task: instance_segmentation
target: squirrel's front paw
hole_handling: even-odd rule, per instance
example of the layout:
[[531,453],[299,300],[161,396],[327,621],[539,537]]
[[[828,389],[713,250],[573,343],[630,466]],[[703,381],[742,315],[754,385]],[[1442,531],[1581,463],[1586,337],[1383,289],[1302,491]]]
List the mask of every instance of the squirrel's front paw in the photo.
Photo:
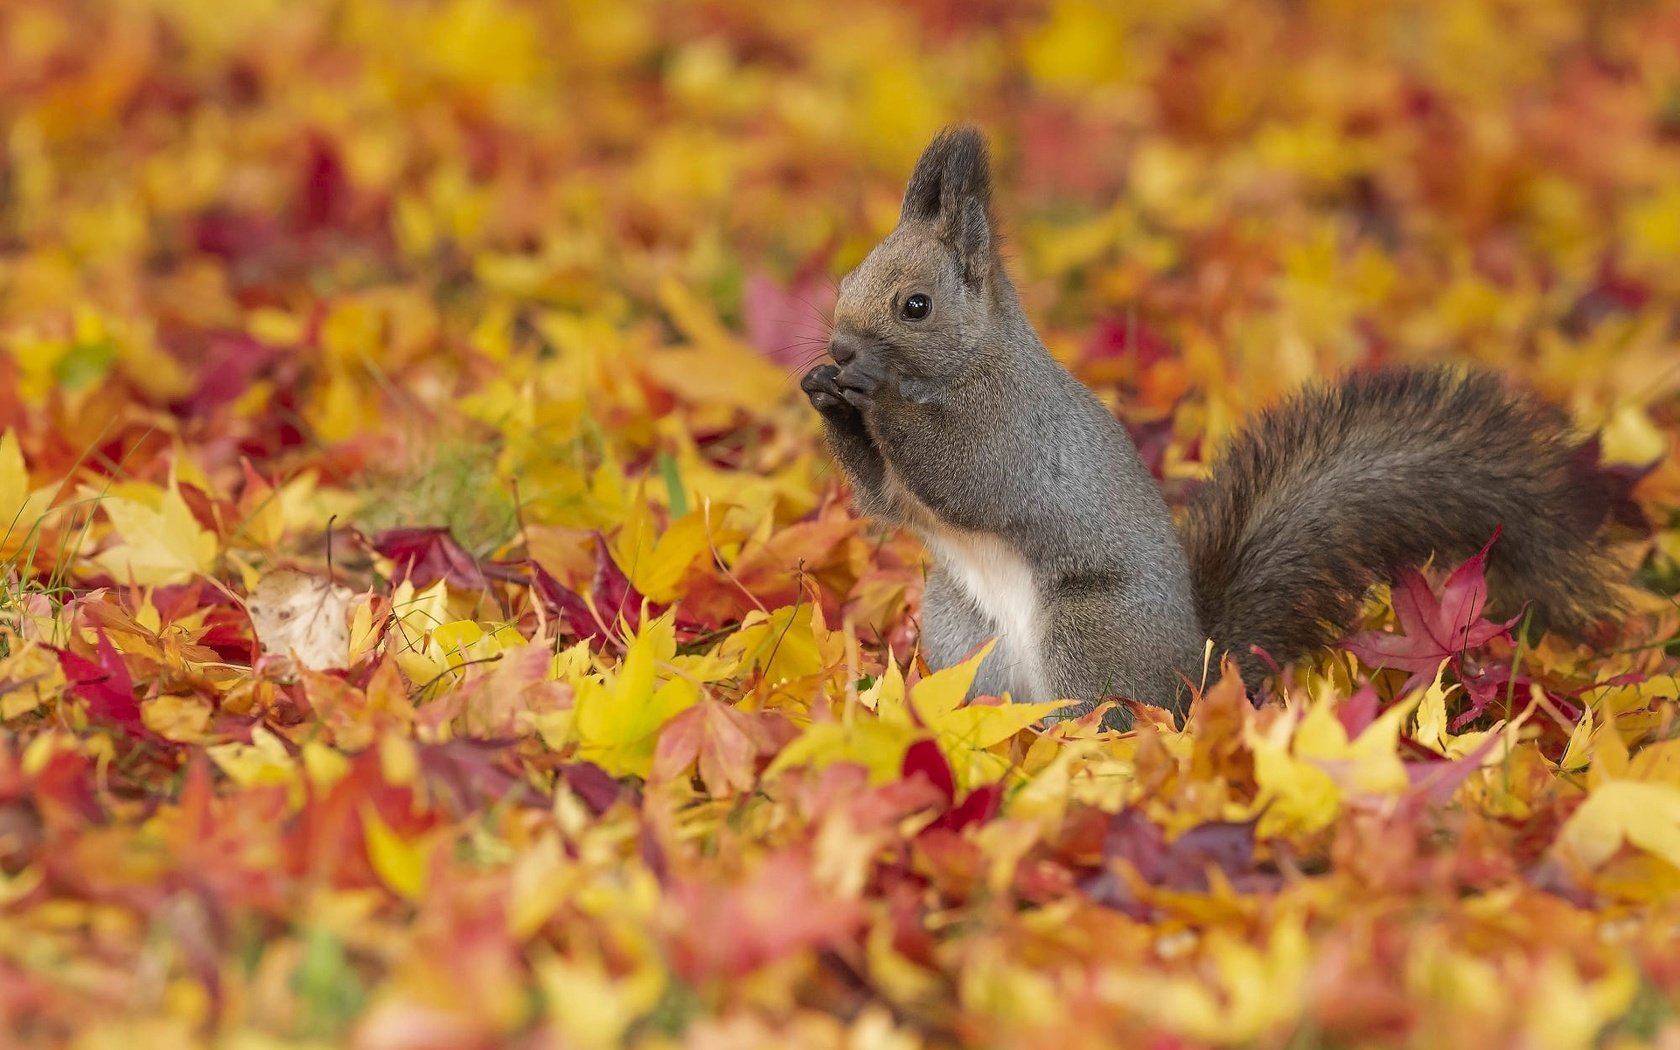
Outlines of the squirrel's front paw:
[[854,410],[845,398],[839,383],[840,370],[836,365],[824,363],[811,368],[801,380],[801,388],[807,395],[812,406],[825,415],[848,413]]
[[889,381],[889,374],[879,359],[873,355],[857,356],[840,369],[835,381],[844,398],[853,406],[861,410],[873,400],[875,396]]

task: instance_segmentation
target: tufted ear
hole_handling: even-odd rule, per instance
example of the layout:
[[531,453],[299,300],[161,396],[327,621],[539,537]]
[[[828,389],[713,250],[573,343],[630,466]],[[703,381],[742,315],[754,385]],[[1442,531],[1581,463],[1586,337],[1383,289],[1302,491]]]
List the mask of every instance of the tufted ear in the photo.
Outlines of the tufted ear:
[[985,139],[979,131],[969,125],[943,129],[925,149],[908,183],[899,221],[931,223],[936,234],[953,249],[970,284],[979,285],[992,264],[995,244],[994,225],[991,212],[989,156]]

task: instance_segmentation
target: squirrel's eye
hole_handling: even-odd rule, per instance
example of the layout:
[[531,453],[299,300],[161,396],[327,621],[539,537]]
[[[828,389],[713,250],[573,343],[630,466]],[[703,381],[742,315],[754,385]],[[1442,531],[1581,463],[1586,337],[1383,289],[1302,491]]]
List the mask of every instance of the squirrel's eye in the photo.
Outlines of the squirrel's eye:
[[911,295],[904,300],[902,311],[904,318],[911,320],[920,320],[927,317],[931,309],[931,301],[926,294],[917,293]]

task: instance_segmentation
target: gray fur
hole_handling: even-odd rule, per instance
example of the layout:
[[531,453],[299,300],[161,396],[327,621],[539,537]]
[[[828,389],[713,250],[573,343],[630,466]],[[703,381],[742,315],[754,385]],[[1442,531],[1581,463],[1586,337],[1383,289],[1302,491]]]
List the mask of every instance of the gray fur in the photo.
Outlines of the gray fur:
[[[1256,682],[1249,644],[1270,643],[1287,660],[1345,628],[1364,585],[1439,550],[1460,552],[1481,546],[1505,509],[1537,515],[1538,532],[1515,541],[1496,573],[1536,586],[1548,568],[1535,560],[1579,554],[1595,574],[1605,563],[1592,546],[1598,521],[1562,522],[1545,507],[1591,493],[1554,416],[1524,401],[1496,398],[1485,385],[1398,379],[1344,385],[1339,396],[1299,402],[1305,420],[1270,413],[1223,458],[1188,524],[1189,560],[1158,489],[1128,435],[1096,397],[1049,355],[1026,317],[998,256],[985,142],[972,128],[943,131],[926,149],[910,180],[899,225],[840,283],[830,363],[815,366],[802,382],[864,513],[921,532],[936,557],[923,598],[922,647],[931,667],[949,667],[1001,632],[1004,636],[981,670],[974,692],[1030,700],[1126,696],[1180,712],[1202,668],[1206,624]],[[1031,637],[1014,636],[986,608],[1017,612],[1019,594],[973,593],[977,549],[1025,571]],[[1437,491],[1461,495],[1440,514],[1396,518],[1380,494],[1391,479],[1420,501]],[[1607,585],[1552,586],[1576,621],[1603,602]],[[930,314],[908,318],[902,304],[917,293],[931,298]],[[1430,442],[1407,438],[1407,413],[1433,427]],[[1473,465],[1478,445],[1492,436],[1494,463]],[[1497,415],[1482,427],[1453,424],[1478,411]],[[1506,500],[1501,471],[1525,479]],[[1518,469],[1543,450],[1544,468]]]
[[[1052,693],[1092,700],[1111,692],[1177,708],[1185,697],[1178,669],[1199,667],[1203,638],[1191,597],[1188,570],[1167,508],[1125,430],[1093,394],[1051,357],[1033,330],[997,257],[989,210],[984,143],[977,132],[967,129],[944,133],[929,147],[911,181],[900,225],[841,284],[834,325],[843,365],[819,364],[802,383],[824,418],[831,447],[853,483],[860,510],[896,524],[921,529],[929,512],[945,525],[998,537],[1028,563],[1047,615],[1044,638],[1005,640],[983,668],[976,692],[996,692],[1001,673],[1023,645],[1042,651]],[[934,667],[957,662],[997,632],[949,578],[949,566],[936,564],[929,577],[923,611],[923,653]],[[898,310],[905,297],[920,292],[933,297],[933,314],[923,321],[904,320]]]

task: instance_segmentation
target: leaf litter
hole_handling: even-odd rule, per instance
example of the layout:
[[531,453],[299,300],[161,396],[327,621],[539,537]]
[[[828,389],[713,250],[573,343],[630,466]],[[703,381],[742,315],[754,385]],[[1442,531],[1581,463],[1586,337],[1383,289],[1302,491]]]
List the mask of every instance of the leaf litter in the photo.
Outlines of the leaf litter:
[[[0,1026],[11,1046],[444,1047],[1630,1047],[1680,1042],[1680,606],[1680,239],[1680,12],[1671,5],[1360,5],[861,2],[847,8],[739,0],[679,6],[467,0],[222,4],[0,4],[0,865]],[[794,380],[823,349],[832,284],[891,225],[907,165],[933,130],[962,118],[993,131],[1014,265],[1049,346],[1121,414],[1175,502],[1240,418],[1312,376],[1367,362],[1458,356],[1501,369],[1568,406],[1616,483],[1602,495],[1634,581],[1628,615],[1579,648],[1486,614],[1483,556],[1408,576],[1372,596],[1362,632],[1287,675],[1283,695],[1258,706],[1213,666],[1183,726],[1146,707],[1123,736],[1049,706],[963,701],[974,664],[929,673],[916,651],[923,553],[852,514]]]

